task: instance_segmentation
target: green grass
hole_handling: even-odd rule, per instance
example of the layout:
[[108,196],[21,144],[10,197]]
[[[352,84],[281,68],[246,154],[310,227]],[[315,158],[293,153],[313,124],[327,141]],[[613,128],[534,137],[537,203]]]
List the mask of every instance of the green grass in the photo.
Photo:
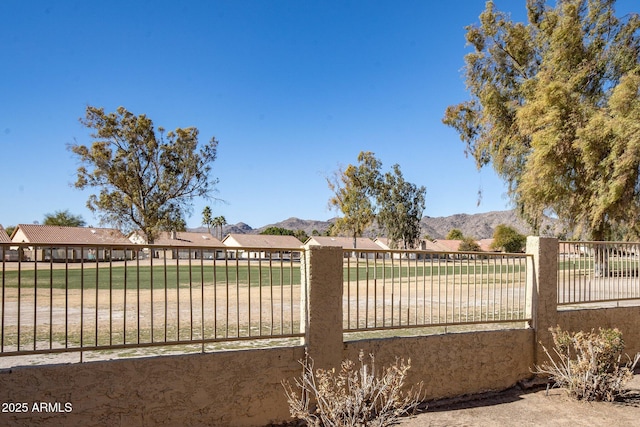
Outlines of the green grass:
[[377,279],[386,278],[436,276],[485,275],[508,274],[512,275],[526,272],[526,266],[518,264],[480,264],[476,265],[472,264],[440,265],[435,264],[432,266],[428,264],[415,266],[401,266],[382,265],[374,266],[372,262],[370,266],[353,266],[348,268],[344,267],[344,279],[352,281],[379,278]]
[[17,288],[19,281],[22,288],[32,288],[37,281],[37,288],[70,289],[95,289],[97,284],[98,289],[137,289],[150,289],[152,285],[154,289],[174,288],[187,286],[191,283],[196,286],[202,283],[209,284],[250,284],[251,286],[288,285],[300,285],[300,270],[298,266],[291,267],[275,268],[270,271],[268,267],[248,266],[239,266],[231,265],[227,268],[223,266],[205,266],[201,269],[200,265],[165,266],[140,266],[114,267],[110,269],[106,267],[95,268],[51,269],[12,271],[4,271],[4,283],[7,288]]
[[[144,266],[119,266],[108,268],[108,266],[62,269],[41,268],[18,271],[12,270],[4,271],[4,283],[7,288],[17,288],[19,281],[22,288],[32,288],[35,282],[40,289],[97,289],[105,290],[132,289],[159,289],[185,287],[192,283],[195,287],[202,283],[207,285],[220,284],[260,286],[300,285],[300,266],[282,266],[276,265],[270,271],[268,266],[229,265],[203,266],[195,263],[191,265],[170,265]],[[494,264],[488,263],[463,265],[450,263],[438,265],[434,264],[393,266],[388,263],[384,265],[364,265],[361,261],[358,266],[343,267],[344,281],[405,277],[485,275],[516,275],[524,273],[526,266],[518,264]]]

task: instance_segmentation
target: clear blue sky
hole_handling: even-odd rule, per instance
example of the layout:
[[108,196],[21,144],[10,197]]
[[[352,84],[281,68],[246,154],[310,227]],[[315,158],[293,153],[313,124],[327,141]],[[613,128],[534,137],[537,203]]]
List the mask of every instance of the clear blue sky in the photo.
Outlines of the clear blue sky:
[[[107,112],[123,106],[135,114],[145,114],[165,129],[196,126],[203,142],[214,136],[221,142],[212,172],[219,180],[216,196],[227,203],[196,201],[187,226],[200,227],[202,207],[210,203],[215,216],[224,215],[229,223],[245,222],[255,228],[291,217],[324,220],[338,215],[326,207],[330,194],[324,179],[340,166],[355,162],[359,151],[374,151],[385,169],[398,162],[407,180],[427,187],[427,216],[509,209],[503,184],[490,169],[478,172],[455,131],[440,123],[446,106],[467,99],[462,73],[465,52],[464,26],[477,22],[484,0],[418,1],[307,1],[298,0],[248,1],[38,1],[4,0],[0,4],[0,151],[0,224],[6,226],[43,220],[44,214],[67,209],[97,227],[98,221],[84,205],[90,193],[72,188],[77,161],[65,147],[71,143],[91,144],[89,133],[78,121],[88,105],[104,107]],[[519,20],[526,16],[523,1],[497,0],[497,6]],[[634,0],[626,0],[617,7],[631,10]],[[476,206],[479,187],[484,191],[480,206]]]

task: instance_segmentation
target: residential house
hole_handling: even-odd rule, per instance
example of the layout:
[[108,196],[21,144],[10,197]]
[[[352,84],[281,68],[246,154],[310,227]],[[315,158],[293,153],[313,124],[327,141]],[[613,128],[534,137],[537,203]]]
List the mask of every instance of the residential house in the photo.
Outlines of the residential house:
[[480,250],[484,252],[499,252],[492,248],[492,243],[493,245],[494,240],[493,238],[489,238],[487,239],[483,239],[477,240],[478,245],[480,246]]
[[425,243],[425,250],[428,250],[444,252],[458,252],[462,240],[437,239],[432,241],[426,240]]
[[229,234],[223,239],[222,244],[228,248],[233,248],[240,247],[244,249],[233,251],[227,251],[227,255],[233,258],[245,259],[249,258],[262,259],[270,258],[273,259],[300,259],[302,243],[296,237],[287,235],[234,234]]
[[[5,261],[18,261],[18,251],[7,246],[0,246],[0,261],[4,260]],[[11,243],[11,240],[5,229],[0,224],[0,244],[5,243]]]
[[[154,242],[152,251],[154,258],[181,259],[198,259],[202,258],[207,259],[222,258],[224,255],[223,245],[221,241],[208,233],[188,232],[161,232]],[[143,245],[147,244],[146,236],[141,231],[136,231],[129,234],[129,240],[133,243]]]
[[0,243],[11,243],[11,240],[8,235],[5,229],[0,224]]
[[23,260],[46,261],[73,261],[90,260],[95,261],[133,259],[136,252],[126,246],[132,244],[119,230],[110,228],[76,227],[55,226],[31,224],[18,224],[12,234],[11,239],[12,243],[26,243],[30,246],[20,248]]
[[[426,257],[431,257],[431,255],[420,253],[416,251],[433,251],[430,249],[426,249],[426,240],[420,240],[417,247],[413,249],[409,249],[417,252],[413,253],[409,253],[408,259],[422,259]],[[381,249],[388,250],[397,250],[403,248],[392,248],[391,242],[388,238],[378,237],[374,241]],[[393,259],[407,258],[407,256],[400,253],[393,253]]]
[[[379,251],[381,247],[369,238],[360,237],[356,238],[356,244],[354,249],[354,241],[353,237],[327,236],[310,236],[304,244],[306,246],[316,245],[325,246],[339,246],[346,250],[353,250],[352,256],[357,253],[359,258],[374,258],[376,253],[368,252],[358,252],[361,251],[367,251],[372,250]],[[350,256],[350,252],[345,252],[344,254],[345,258]]]

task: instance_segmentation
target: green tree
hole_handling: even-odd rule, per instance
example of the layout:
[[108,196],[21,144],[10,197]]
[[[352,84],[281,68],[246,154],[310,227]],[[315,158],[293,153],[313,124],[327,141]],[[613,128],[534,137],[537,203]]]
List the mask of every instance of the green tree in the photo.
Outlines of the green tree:
[[226,218],[223,216],[218,216],[213,219],[213,226],[217,228],[219,235],[219,240],[222,240],[223,236],[223,228],[227,223]]
[[480,246],[477,242],[473,237],[463,237],[458,249],[459,251],[472,252],[477,252],[481,251]]
[[404,180],[399,164],[394,164],[391,172],[387,172],[377,185],[376,193],[379,210],[376,219],[385,231],[387,237],[395,248],[401,241],[403,249],[413,248],[420,237],[420,222],[425,206],[425,194],[427,189],[423,186],[419,187]]
[[45,214],[43,224],[46,225],[60,226],[79,227],[84,227],[86,224],[81,215],[74,215],[68,210],[60,210],[53,213],[49,213]]
[[10,236],[12,235],[14,230],[17,227],[12,225],[5,228],[6,233]]
[[211,234],[211,226],[213,225],[213,221],[212,212],[210,206],[205,206],[202,212],[202,224],[206,226],[208,230],[208,233]]
[[292,230],[280,227],[271,226],[269,227],[268,227],[259,234],[264,235],[291,235],[292,237],[296,233]]
[[304,243],[309,237],[305,230],[301,230],[303,229],[299,229],[294,232],[294,236],[299,240]]
[[459,229],[455,228],[452,228],[448,233],[445,238],[447,239],[445,240],[463,240],[464,238],[463,232]]
[[526,237],[510,226],[503,224],[499,224],[494,231],[493,237],[493,241],[491,245],[492,249],[507,252],[509,253],[522,252],[526,244]]
[[343,232],[353,237],[353,244],[356,249],[356,240],[375,219],[375,195],[376,186],[379,180],[381,163],[372,152],[360,152],[358,156],[358,166],[350,165],[344,170],[338,172],[332,179],[326,178],[330,189],[334,194],[329,201],[329,207],[340,211],[344,215],[337,219],[334,225],[334,231]]
[[553,213],[579,232],[584,230],[592,239],[603,240],[622,227],[637,235],[640,216],[640,37],[640,17],[633,13],[622,19],[615,17],[614,0],[566,0],[555,2],[555,7],[547,6],[544,0],[527,0],[528,23],[514,23],[507,14],[498,11],[490,0],[480,16],[480,24],[467,27],[466,39],[475,49],[465,57],[466,82],[471,100],[447,108],[443,122],[456,129],[479,168],[491,164],[508,185],[508,193],[524,217],[537,229],[544,211]]
[[210,178],[211,164],[216,158],[218,144],[214,137],[205,145],[198,144],[198,131],[195,127],[181,128],[165,133],[163,128],[155,129],[152,120],[143,115],[136,116],[121,106],[113,113],[105,113],[103,108],[88,106],[85,117],[79,121],[94,132],[91,136],[95,139],[90,146],[77,144],[69,146],[70,151],[79,157],[81,164],[77,171],[76,188],[83,189],[88,187],[99,188],[101,193],[91,195],[87,203],[88,208],[100,214],[102,223],[110,223],[122,229],[140,229],[146,236],[149,243],[153,243],[159,232],[181,227],[195,197],[210,197],[213,187],[217,181]]

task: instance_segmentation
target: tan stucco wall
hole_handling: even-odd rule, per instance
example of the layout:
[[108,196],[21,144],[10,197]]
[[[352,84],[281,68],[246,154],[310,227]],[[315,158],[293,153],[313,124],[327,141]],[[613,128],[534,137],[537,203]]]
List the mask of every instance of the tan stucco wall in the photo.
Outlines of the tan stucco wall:
[[598,328],[617,328],[622,332],[625,343],[625,352],[631,356],[640,351],[640,306],[635,306],[631,307],[624,307],[574,310],[558,311],[558,325],[564,330],[576,332],[581,330],[583,331],[598,330]]
[[72,413],[36,413],[16,414],[0,413],[0,425],[39,426],[259,426],[290,418],[281,383],[282,379],[298,376],[302,370],[297,361],[304,357],[304,348],[289,348],[225,352],[191,355],[158,357],[64,365],[24,367],[0,371],[0,402],[28,402],[30,409],[35,402],[72,403]]
[[360,349],[365,353],[365,361],[369,362],[368,353],[374,353],[377,371],[393,363],[396,357],[411,359],[411,367],[408,374],[410,384],[424,383],[425,400],[429,400],[509,388],[521,380],[532,376],[530,369],[533,365],[533,356],[532,352],[534,333],[531,329],[473,332],[414,337],[404,337],[346,342],[343,357],[357,362]]

